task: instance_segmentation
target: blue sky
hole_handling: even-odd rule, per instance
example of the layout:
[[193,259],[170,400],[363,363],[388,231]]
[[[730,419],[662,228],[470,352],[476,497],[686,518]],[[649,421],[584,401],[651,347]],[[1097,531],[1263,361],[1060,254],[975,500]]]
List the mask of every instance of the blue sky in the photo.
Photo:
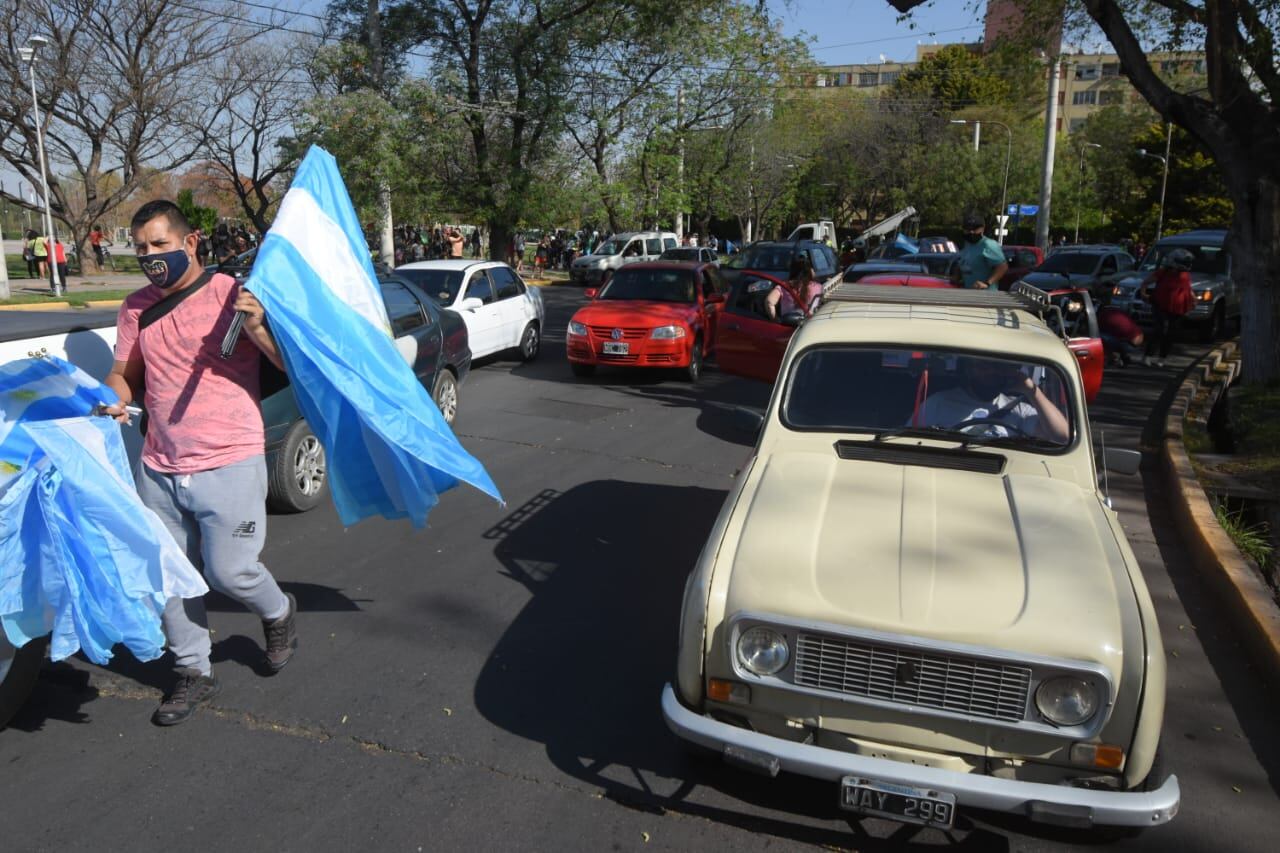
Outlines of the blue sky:
[[914,30],[909,23],[898,23],[898,12],[884,0],[770,0],[769,7],[788,35],[799,35],[802,31],[815,38],[809,45],[814,57],[824,65],[876,62],[882,52],[889,60],[914,60],[917,43],[975,41],[981,37],[985,3],[979,3],[976,12],[972,0],[938,0],[916,10]]

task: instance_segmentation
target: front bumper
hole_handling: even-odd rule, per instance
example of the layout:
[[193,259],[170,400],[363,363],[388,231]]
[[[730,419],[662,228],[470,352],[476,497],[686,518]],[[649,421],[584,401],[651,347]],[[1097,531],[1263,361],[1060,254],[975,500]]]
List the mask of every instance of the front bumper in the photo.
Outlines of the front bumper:
[[689,366],[691,358],[691,347],[687,338],[677,339],[645,339],[631,342],[630,352],[625,355],[605,354],[602,350],[602,340],[592,335],[586,337],[574,335],[567,337],[566,353],[569,361],[586,364],[631,367],[679,368]]
[[1014,780],[908,764],[778,739],[700,715],[681,704],[671,684],[665,685],[662,700],[663,715],[670,729],[682,738],[724,754],[727,747],[753,754],[751,763],[837,783],[845,776],[858,776],[909,786],[940,790],[954,794],[959,804],[969,807],[1024,815],[1034,821],[1073,826],[1106,825],[1144,827],[1168,823],[1177,813],[1181,794],[1176,777],[1171,775],[1156,792],[1118,792]]
[[570,279],[571,283],[588,287],[598,286],[606,270],[594,268],[571,267],[570,272]]

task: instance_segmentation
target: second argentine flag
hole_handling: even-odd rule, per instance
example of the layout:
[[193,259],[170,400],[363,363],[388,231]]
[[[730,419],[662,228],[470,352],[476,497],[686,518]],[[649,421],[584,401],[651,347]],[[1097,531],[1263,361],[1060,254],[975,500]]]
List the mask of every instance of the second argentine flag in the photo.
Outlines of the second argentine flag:
[[283,356],[300,409],[325,448],[332,495],[342,523],[349,526],[366,517],[407,518],[422,527],[440,492],[464,481],[500,501],[500,494],[483,466],[462,447],[424,387],[396,348],[364,236],[333,156],[314,146],[302,163],[257,256],[247,287],[264,305],[273,335]]

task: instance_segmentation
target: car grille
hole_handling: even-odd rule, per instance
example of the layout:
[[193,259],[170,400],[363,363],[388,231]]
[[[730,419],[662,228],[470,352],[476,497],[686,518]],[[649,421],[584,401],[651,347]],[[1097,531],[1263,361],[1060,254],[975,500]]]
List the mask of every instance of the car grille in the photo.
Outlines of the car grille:
[[[650,330],[646,328],[621,328],[622,335],[621,340],[631,341],[644,339],[648,335]],[[612,340],[612,333],[615,327],[613,326],[590,326],[589,328],[591,333],[594,337],[606,340]]]
[[797,637],[794,676],[795,684],[859,697],[1005,721],[1021,721],[1025,716],[1032,670],[1027,667],[954,655],[925,653],[918,650],[801,632]]
[[603,363],[626,364],[635,364],[639,362],[640,355],[636,354],[616,354],[602,353],[598,355],[599,361]]

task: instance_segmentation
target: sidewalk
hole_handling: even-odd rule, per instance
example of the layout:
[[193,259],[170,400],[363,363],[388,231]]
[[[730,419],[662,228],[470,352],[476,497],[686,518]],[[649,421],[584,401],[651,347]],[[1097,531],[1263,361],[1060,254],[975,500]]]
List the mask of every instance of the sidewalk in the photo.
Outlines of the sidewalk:
[[[136,290],[148,284],[147,278],[140,273],[91,273],[87,276],[72,275],[63,284],[64,292],[69,293],[91,293],[104,290]],[[51,294],[47,280],[10,277],[10,292],[15,296],[25,294]]]

